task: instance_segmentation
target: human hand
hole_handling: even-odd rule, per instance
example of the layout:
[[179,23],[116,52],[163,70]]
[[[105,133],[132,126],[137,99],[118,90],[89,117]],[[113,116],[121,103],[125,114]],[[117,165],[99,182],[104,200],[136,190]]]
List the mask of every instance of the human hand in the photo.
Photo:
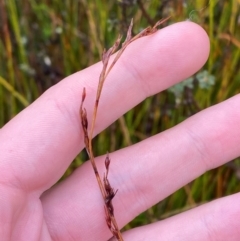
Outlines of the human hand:
[[[82,89],[86,86],[87,96],[84,105],[88,112],[88,119],[91,117],[101,64],[95,65],[69,77],[47,91],[36,101],[8,123],[0,131],[0,238],[5,241],[32,241],[67,240],[102,241],[112,238],[104,219],[105,215],[101,196],[90,162],[85,163],[64,181],[54,186],[77,154],[84,148],[83,135],[80,123],[79,111]],[[120,189],[113,201],[115,209],[115,216],[121,228],[139,214],[207,171],[223,164],[240,155],[240,131],[239,127],[240,113],[240,96],[238,95],[218,105],[209,108],[195,115],[173,128],[130,147],[111,153],[111,166],[110,179],[112,186]],[[105,83],[100,102],[96,126],[96,135],[130,109],[149,96],[158,93],[195,73],[206,61],[209,51],[209,41],[204,31],[198,26],[190,22],[184,22],[169,26],[152,35],[138,40],[130,45],[113,69]],[[162,221],[123,233],[124,241],[175,240],[239,240],[240,195],[236,194],[212,202]],[[104,156],[96,158],[100,174],[104,172]]]

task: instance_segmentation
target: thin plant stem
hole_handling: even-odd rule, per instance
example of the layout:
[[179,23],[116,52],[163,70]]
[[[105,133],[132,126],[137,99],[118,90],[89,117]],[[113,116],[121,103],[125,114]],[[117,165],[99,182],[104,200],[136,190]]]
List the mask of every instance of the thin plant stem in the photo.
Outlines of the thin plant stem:
[[159,21],[152,27],[148,27],[132,38],[132,34],[133,20],[131,22],[127,34],[125,41],[122,44],[118,52],[109,67],[108,65],[111,55],[116,52],[120,45],[122,37],[119,35],[113,46],[108,50],[103,52],[102,57],[103,67],[99,79],[96,97],[93,111],[93,115],[89,134],[88,132],[88,125],[87,112],[85,108],[83,108],[83,104],[86,97],[86,88],[83,89],[81,105],[80,106],[80,112],[81,122],[84,134],[84,140],[87,152],[89,156],[96,178],[104,201],[105,205],[104,205],[106,217],[106,222],[110,230],[115,238],[119,241],[123,241],[123,238],[115,218],[114,213],[114,208],[112,202],[112,200],[115,196],[117,192],[112,188],[108,179],[108,175],[110,163],[110,159],[108,153],[105,162],[106,174],[105,174],[102,182],[96,165],[93,152],[92,141],[96,120],[99,103],[104,83],[108,75],[125,50],[129,44],[138,39],[145,36],[151,35],[157,31],[157,27],[169,19],[169,17]]

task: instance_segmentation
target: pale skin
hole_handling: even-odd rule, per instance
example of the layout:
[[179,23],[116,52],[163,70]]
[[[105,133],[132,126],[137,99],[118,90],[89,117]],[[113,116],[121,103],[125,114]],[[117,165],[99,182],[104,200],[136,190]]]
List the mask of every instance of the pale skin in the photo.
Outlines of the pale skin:
[[[87,96],[84,104],[90,120],[93,107],[98,78],[102,65],[98,63],[67,78],[44,93],[40,98],[5,125],[0,131],[0,240],[13,241],[51,241],[82,241],[105,241],[112,238],[104,219],[103,201],[90,162],[86,163],[79,168],[66,180],[53,186],[61,177],[75,157],[84,147],[79,111],[82,89],[86,86]],[[205,110],[204,110],[171,129],[149,138],[135,145],[110,153],[111,163],[109,178],[112,186],[119,190],[113,201],[116,219],[121,228],[139,214],[207,171],[222,165],[240,155],[240,111],[240,94]],[[96,125],[96,135],[129,110],[149,96],[153,95],[189,77],[202,67],[209,55],[209,39],[202,28],[192,22],[182,22],[165,28],[151,36],[140,39],[130,45],[112,71],[105,83],[100,102]],[[238,241],[240,236],[240,194],[235,194],[203,205],[165,220],[123,233],[124,241],[203,240],[219,240]],[[95,158],[100,174],[104,172],[104,156]]]

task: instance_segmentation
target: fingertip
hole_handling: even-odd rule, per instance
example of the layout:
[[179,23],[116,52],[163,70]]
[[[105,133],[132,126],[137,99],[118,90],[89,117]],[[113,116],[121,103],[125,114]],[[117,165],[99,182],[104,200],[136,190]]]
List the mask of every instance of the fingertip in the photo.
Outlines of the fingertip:
[[[208,35],[202,27],[190,21],[185,21],[183,22],[175,23],[158,31],[157,33],[138,40],[131,45],[127,51],[129,52],[122,56],[122,60],[131,66],[127,68],[132,70],[138,78],[136,85],[140,85],[143,90],[145,97],[153,95],[164,89],[166,89],[175,84],[189,77],[199,70],[207,62],[210,47]],[[129,56],[131,56],[131,61],[129,61]]]
[[[180,67],[186,67],[185,74],[186,72],[185,78],[186,78],[193,74],[203,67],[207,60],[209,56],[210,48],[210,43],[209,38],[205,30],[199,25],[193,22],[189,21],[180,22],[175,24],[170,27],[169,31],[176,34],[179,39],[178,41],[179,47],[183,56],[179,56],[185,61],[185,66]],[[175,28],[173,31],[171,27]]]
[[203,27],[189,20],[186,20],[186,21],[175,24],[178,25],[183,28],[183,29],[185,32],[185,34],[188,34],[192,41],[195,42],[196,47],[202,51],[201,53],[203,61],[203,65],[207,60],[210,52],[210,42],[209,37],[207,33]]
[[[167,46],[164,53],[169,57],[165,57],[164,68],[167,72],[172,72],[172,74],[167,73],[163,72],[165,76],[169,77],[166,88],[179,82],[189,77],[203,67],[207,60],[209,55],[210,49],[210,45],[209,38],[205,30],[199,25],[195,23],[188,21],[185,21],[173,24],[163,29],[159,32],[159,36],[160,40],[159,45],[164,44],[161,40],[165,39],[165,40]],[[171,84],[169,82],[173,82]]]

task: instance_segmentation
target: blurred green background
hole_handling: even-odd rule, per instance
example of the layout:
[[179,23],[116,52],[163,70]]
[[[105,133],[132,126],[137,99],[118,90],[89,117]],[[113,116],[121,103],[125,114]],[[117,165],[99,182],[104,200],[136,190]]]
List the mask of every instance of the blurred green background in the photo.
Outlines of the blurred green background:
[[[149,25],[153,25],[159,19],[172,15],[168,24],[189,19],[201,25],[209,35],[211,43],[211,53],[208,61],[204,67],[195,75],[181,83],[159,94],[149,98],[122,117],[103,132],[94,141],[95,155],[102,154],[133,144],[173,126],[201,110],[240,92],[240,0],[225,0],[213,1],[197,0],[193,1],[175,0],[151,0],[147,1],[135,0],[108,1],[104,0],[69,0],[63,1],[51,0],[28,0],[24,1],[16,0],[0,0],[0,126],[2,126],[19,112],[42,94],[45,90],[65,77],[100,60],[103,48],[111,46],[119,33],[125,34],[131,18],[134,18],[134,33],[138,32]],[[139,216],[124,228],[126,229],[155,221],[175,214],[210,200],[240,191],[240,159],[238,158],[219,168],[208,172]],[[88,158],[84,150],[73,162],[63,177],[70,175],[72,171]]]

